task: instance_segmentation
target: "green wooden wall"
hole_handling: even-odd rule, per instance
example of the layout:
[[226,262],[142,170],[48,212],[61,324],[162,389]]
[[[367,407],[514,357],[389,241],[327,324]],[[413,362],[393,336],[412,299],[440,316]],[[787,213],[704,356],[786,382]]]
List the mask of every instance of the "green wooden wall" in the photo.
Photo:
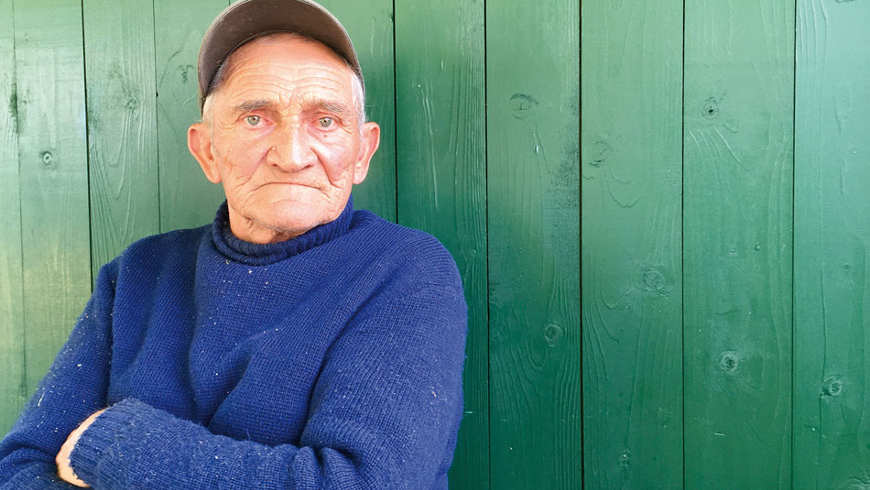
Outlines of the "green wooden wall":
[[[870,295],[870,2],[860,0],[599,0],[499,1],[329,0],[324,3],[344,21],[357,45],[366,76],[369,115],[383,126],[383,141],[368,178],[355,192],[357,205],[436,235],[451,250],[464,277],[469,310],[464,417],[450,482],[456,489],[830,489],[870,487]],[[207,182],[186,149],[185,128],[197,118],[196,54],[203,31],[228,0],[0,0],[0,318],[0,433],[7,431],[84,307],[98,268],[138,237],[209,222],[223,194]]]

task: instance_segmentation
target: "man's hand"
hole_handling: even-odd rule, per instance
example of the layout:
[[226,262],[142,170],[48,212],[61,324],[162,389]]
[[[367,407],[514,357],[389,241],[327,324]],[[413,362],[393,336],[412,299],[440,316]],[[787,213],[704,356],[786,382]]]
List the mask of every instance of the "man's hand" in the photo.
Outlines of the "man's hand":
[[84,421],[70,434],[58,453],[56,457],[56,462],[58,469],[58,473],[61,479],[73,485],[80,487],[89,487],[89,485],[79,479],[71,467],[70,462],[71,454],[77,443],[80,437],[84,432],[105,409],[102,409],[92,414]]

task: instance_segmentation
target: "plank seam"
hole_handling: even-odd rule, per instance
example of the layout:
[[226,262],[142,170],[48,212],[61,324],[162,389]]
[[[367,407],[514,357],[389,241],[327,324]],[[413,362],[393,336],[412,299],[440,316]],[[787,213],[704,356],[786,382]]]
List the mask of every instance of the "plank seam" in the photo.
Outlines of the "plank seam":
[[155,97],[153,101],[154,113],[154,131],[155,157],[157,168],[156,176],[157,182],[157,216],[158,222],[157,233],[165,232],[162,227],[161,184],[161,174],[162,168],[160,159],[161,153],[160,154],[159,109],[159,105],[158,101],[159,93],[158,66],[156,38],[157,38],[156,31],[156,9],[154,0],[152,0],[152,23],[153,59]]
[[82,65],[83,87],[85,114],[85,150],[87,182],[88,214],[89,266],[91,293],[93,293],[95,281],[93,266],[95,260],[93,246],[94,239],[93,234],[91,180],[90,141],[88,109],[88,90],[86,64],[86,50],[84,8],[84,0],[80,0],[80,24],[82,36]]
[[393,125],[393,146],[394,180],[395,184],[394,189],[394,209],[395,223],[399,223],[399,202],[398,197],[399,181],[398,170],[399,166],[398,149],[398,102],[397,67],[396,24],[396,1],[392,0],[392,17],[393,65],[393,110],[394,114]]
[[[490,322],[491,314],[490,307],[491,303],[490,296],[490,258],[488,188],[489,177],[488,154],[488,110],[484,109],[484,117],[484,176],[485,180],[484,189],[484,208],[485,220],[484,227],[485,251],[486,302],[487,352],[487,377],[486,381],[487,403],[487,488],[491,490],[492,484],[492,431],[491,424],[492,416],[491,369],[491,326]],[[488,102],[488,76],[487,21],[488,17],[487,10],[488,1],[484,0],[483,5],[483,58],[484,65],[483,76],[484,108]]]
[[582,160],[581,156],[583,144],[582,132],[583,128],[583,109],[582,105],[583,97],[582,72],[583,44],[582,30],[583,26],[583,15],[582,0],[578,0],[578,69],[577,73],[578,93],[578,150],[577,155],[578,177],[578,198],[580,203],[578,214],[579,270],[578,276],[579,306],[579,334],[580,339],[579,360],[580,374],[579,378],[580,384],[580,442],[581,480],[580,488],[585,489],[586,480],[585,475],[586,463],[584,446],[585,436],[585,409],[583,392],[585,393],[583,370],[584,365],[583,318],[583,262],[582,258],[583,244],[583,195]]
[[[22,212],[23,204],[20,190],[19,188],[18,199],[19,227],[18,231],[19,237],[20,268],[22,305],[20,309],[21,313],[22,327],[21,331],[22,339],[22,376],[19,383],[19,403],[27,398],[27,344],[28,340],[27,333],[26,309],[23,304],[25,273],[24,269],[23,218]],[[13,118],[19,181],[20,188],[21,162],[21,154],[20,141],[18,137],[20,126],[19,122],[20,106],[17,94],[18,90],[17,81],[17,55],[15,19],[15,0],[11,2],[12,28],[12,93],[16,94],[16,110]]]
[[681,306],[680,310],[681,316],[681,348],[680,352],[681,358],[681,414],[682,488],[686,489],[686,422],[685,393],[686,389],[685,376],[686,372],[685,357],[685,259],[685,192],[686,186],[685,163],[685,109],[686,65],[685,60],[686,48],[686,1],[682,1],[682,9],[681,86],[681,196],[681,237],[680,257],[681,273]]
[[796,93],[797,77],[798,7],[798,0],[795,0],[793,17],[794,27],[793,52],[793,83],[792,132],[792,233],[791,262],[792,266],[791,305],[791,374],[790,379],[791,385],[790,390],[791,394],[790,449],[790,487],[794,489],[795,417],[794,419],[795,407],[795,317],[795,258],[796,230],[795,226],[796,194],[795,186],[796,182],[796,108],[797,102]]

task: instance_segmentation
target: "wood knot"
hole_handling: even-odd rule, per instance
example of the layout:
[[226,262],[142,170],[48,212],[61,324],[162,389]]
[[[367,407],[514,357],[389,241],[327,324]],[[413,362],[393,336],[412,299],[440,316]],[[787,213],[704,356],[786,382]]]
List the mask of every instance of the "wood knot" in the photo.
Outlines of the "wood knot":
[[719,105],[720,101],[715,97],[709,97],[705,102],[702,115],[708,119],[715,119],[719,115],[720,109]]
[[669,294],[671,289],[671,285],[662,268],[654,266],[643,266],[640,271],[641,281],[641,286],[644,290],[656,293],[665,296]]
[[598,139],[592,144],[591,153],[593,157],[587,164],[596,168],[600,168],[607,160],[612,151],[612,147],[609,144],[606,139]]
[[832,397],[841,396],[843,388],[843,383],[842,379],[838,376],[831,376],[824,380],[822,388],[822,394],[825,396]]
[[731,373],[735,372],[738,368],[739,364],[739,357],[737,351],[724,351],[720,356],[719,365],[722,370],[727,373]]
[[628,469],[631,464],[631,453],[629,449],[625,449],[619,456],[618,461],[618,465],[624,469]]
[[555,347],[563,335],[563,329],[558,325],[552,323],[547,325],[544,330],[544,334],[545,340],[550,347]]
[[188,83],[191,77],[191,75],[194,71],[194,68],[192,64],[185,64],[177,66],[177,69],[179,73],[182,83]]
[[539,102],[531,95],[520,93],[516,93],[511,96],[509,100],[513,116],[517,119],[525,119],[532,110],[539,105]]
[[40,158],[41,164],[44,168],[49,169],[55,169],[57,166],[53,155],[51,151],[44,151],[40,153]]

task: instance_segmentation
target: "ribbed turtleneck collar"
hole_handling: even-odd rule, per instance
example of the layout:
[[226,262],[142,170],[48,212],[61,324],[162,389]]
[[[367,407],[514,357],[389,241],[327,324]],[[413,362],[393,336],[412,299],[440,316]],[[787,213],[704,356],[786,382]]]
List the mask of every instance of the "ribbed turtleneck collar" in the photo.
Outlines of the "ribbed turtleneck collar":
[[218,209],[212,229],[212,239],[217,249],[230,259],[249,265],[268,265],[299,254],[307,250],[327,242],[341,235],[347,231],[351,223],[353,212],[352,196],[340,215],[334,221],[317,226],[303,234],[285,241],[268,244],[258,244],[242,240],[233,235],[230,227],[227,201],[223,202]]

